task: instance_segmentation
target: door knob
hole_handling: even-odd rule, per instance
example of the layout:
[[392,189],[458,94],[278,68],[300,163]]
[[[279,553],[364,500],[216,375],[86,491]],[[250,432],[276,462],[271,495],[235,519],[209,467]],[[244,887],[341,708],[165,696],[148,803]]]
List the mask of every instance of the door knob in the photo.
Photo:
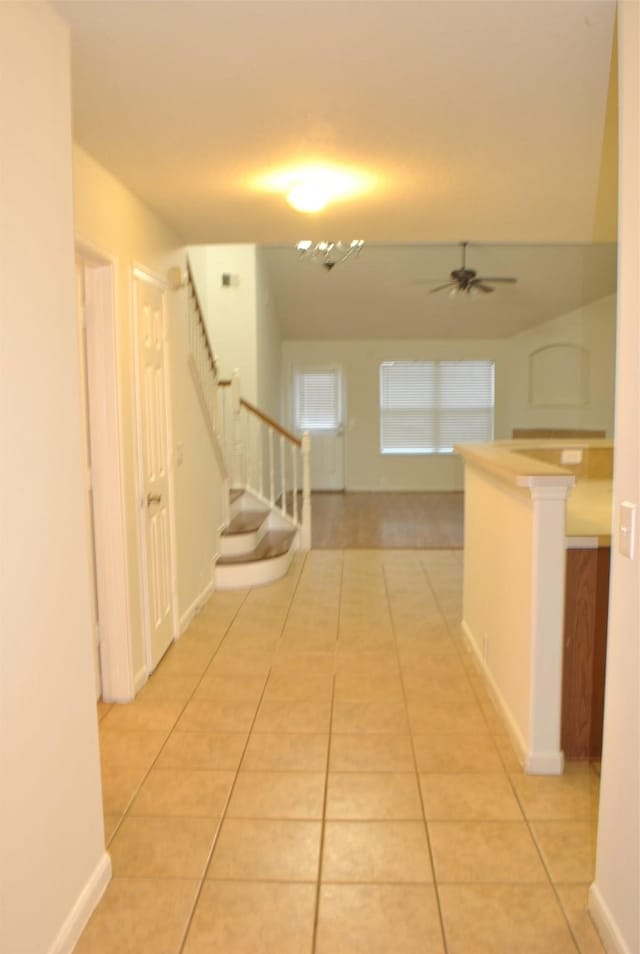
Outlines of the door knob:
[[147,505],[148,507],[155,503],[160,503],[162,499],[161,495],[157,494],[153,494],[149,493],[147,496]]

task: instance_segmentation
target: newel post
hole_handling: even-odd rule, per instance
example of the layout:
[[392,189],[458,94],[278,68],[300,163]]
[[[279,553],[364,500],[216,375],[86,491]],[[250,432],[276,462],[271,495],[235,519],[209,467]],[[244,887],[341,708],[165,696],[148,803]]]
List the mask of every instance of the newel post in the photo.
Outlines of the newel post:
[[301,537],[300,541],[302,549],[307,550],[311,548],[311,514],[310,481],[310,458],[311,446],[310,437],[308,432],[304,432],[302,436],[301,450],[302,456],[302,489],[303,493],[302,510],[302,514]]
[[244,486],[246,482],[246,477],[244,463],[244,457],[241,433],[241,424],[240,415],[241,411],[240,390],[240,377],[238,368],[233,370],[231,378],[232,410],[232,427],[233,441],[232,464],[233,481],[236,486]]

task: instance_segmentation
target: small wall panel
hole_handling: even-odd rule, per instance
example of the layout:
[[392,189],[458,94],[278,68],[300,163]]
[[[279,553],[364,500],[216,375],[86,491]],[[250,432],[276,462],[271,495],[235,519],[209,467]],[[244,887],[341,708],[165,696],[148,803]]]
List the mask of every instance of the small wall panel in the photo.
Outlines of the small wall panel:
[[554,344],[537,349],[529,355],[529,402],[531,406],[546,407],[578,407],[587,404],[589,399],[589,355],[585,349],[572,344]]

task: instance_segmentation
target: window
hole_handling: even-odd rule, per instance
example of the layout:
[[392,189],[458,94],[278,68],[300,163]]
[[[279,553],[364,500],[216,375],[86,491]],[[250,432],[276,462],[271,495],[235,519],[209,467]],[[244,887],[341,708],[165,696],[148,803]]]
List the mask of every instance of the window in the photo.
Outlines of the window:
[[340,423],[340,397],[339,374],[338,369],[311,370],[297,371],[295,375],[294,390],[294,408],[295,426],[298,431],[327,430],[338,430]]
[[401,361],[397,362],[383,362],[380,367],[380,405],[381,453],[395,454],[451,453],[455,443],[481,442],[493,439],[494,400],[494,364],[488,361],[451,361],[425,362]]

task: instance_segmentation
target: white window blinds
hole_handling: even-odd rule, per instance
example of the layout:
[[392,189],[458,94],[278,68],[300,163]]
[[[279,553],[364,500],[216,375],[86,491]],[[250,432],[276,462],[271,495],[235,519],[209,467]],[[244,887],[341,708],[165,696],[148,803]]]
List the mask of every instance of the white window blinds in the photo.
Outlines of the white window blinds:
[[333,430],[339,428],[340,416],[340,403],[339,376],[337,369],[309,370],[295,372],[295,423],[298,431]]
[[432,453],[450,453],[456,443],[488,441],[493,439],[494,401],[494,364],[487,361],[442,361],[438,362],[383,362],[380,367],[380,416],[382,453],[407,454]]

